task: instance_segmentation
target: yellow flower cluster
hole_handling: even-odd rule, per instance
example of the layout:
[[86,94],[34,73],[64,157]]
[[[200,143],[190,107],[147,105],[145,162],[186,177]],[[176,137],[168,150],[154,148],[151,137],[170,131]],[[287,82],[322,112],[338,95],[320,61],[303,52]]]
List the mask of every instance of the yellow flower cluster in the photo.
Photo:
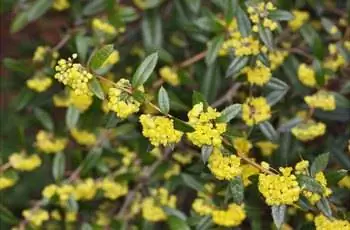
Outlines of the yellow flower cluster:
[[64,184],[60,186],[59,186],[55,184],[53,184],[46,186],[42,191],[42,196],[48,199],[50,199],[54,196],[57,195],[57,196],[63,205],[69,198],[70,197],[74,197],[74,186],[68,184]]
[[142,134],[149,139],[152,145],[157,146],[162,145],[164,146],[174,144],[180,141],[181,138],[183,134],[182,132],[174,129],[174,127],[173,120],[163,116],[158,116],[144,115],[145,114],[141,115],[139,119],[143,129]]
[[58,11],[62,11],[70,7],[70,4],[68,0],[54,0],[52,7],[56,10]]
[[135,152],[132,151],[127,148],[127,147],[122,146],[117,148],[117,152],[121,153],[123,156],[122,160],[122,164],[125,166],[130,166],[133,162],[136,157],[136,156]]
[[100,32],[110,36],[113,36],[117,34],[117,32],[113,25],[109,24],[109,23],[97,18],[94,18],[92,21],[92,27],[96,32]]
[[181,168],[179,164],[173,163],[175,164],[172,164],[170,168],[164,173],[164,179],[166,179],[166,180],[172,177],[172,176],[176,176],[180,174],[181,170]]
[[262,62],[258,60],[256,63],[255,67],[245,67],[242,71],[242,73],[244,73],[247,75],[247,79],[249,83],[254,84],[261,86],[267,83],[270,79],[272,74],[270,68],[266,67]]
[[272,155],[272,154],[278,147],[278,145],[273,143],[269,141],[258,141],[260,142],[256,142],[255,144],[260,150],[263,156],[267,157]]
[[77,142],[78,143],[82,145],[90,146],[95,144],[97,140],[96,135],[93,133],[89,132],[85,130],[80,130],[76,128],[73,128],[70,132],[73,137]]
[[37,92],[43,92],[47,90],[52,84],[52,79],[44,76],[45,77],[34,77],[30,79],[29,78],[26,82],[27,87]]
[[128,188],[127,183],[123,182],[116,182],[108,178],[105,178],[99,185],[98,183],[98,187],[102,189],[104,193],[104,196],[109,199],[114,200],[128,193]]
[[92,178],[88,178],[83,181],[80,181],[75,185],[74,196],[76,200],[92,200],[95,196],[98,188],[95,182]]
[[73,92],[75,91],[72,91],[67,94],[69,95],[60,95],[62,94],[54,95],[53,98],[53,102],[56,107],[68,107],[71,105],[75,106],[76,108],[82,112],[83,112],[88,109],[91,105],[93,101],[93,99],[92,95],[88,95],[82,94],[84,95],[78,95]]
[[13,186],[16,182],[16,180],[12,178],[7,177],[2,175],[0,175],[0,190],[2,190]]
[[304,99],[306,103],[307,103],[309,107],[318,108],[328,111],[331,111],[335,109],[336,108],[336,104],[334,95],[326,91],[322,90],[318,91],[318,92],[311,96],[305,96]]
[[309,87],[314,87],[316,84],[316,79],[314,70],[310,67],[305,64],[301,64],[298,69],[298,77],[302,84]]
[[252,183],[249,178],[250,176],[254,175],[259,174],[259,169],[258,169],[255,167],[249,164],[245,164],[241,166],[242,170],[242,176],[243,184],[245,187],[251,184]]
[[260,53],[260,49],[264,49],[262,48],[258,40],[255,39],[251,36],[247,36],[249,37],[245,37],[238,40],[232,40],[232,46],[235,50],[235,55],[238,56],[259,55],[258,54]]
[[170,85],[174,86],[178,86],[180,83],[179,77],[175,70],[172,68],[168,66],[165,66],[160,69],[159,73],[163,80],[164,80],[170,84]]
[[65,85],[69,86],[74,92],[75,94],[80,95],[90,95],[92,94],[89,89],[88,83],[93,77],[93,75],[86,70],[81,64],[77,63],[73,63],[73,60],[77,58],[77,54],[73,54],[72,57],[71,57],[66,60],[61,58],[55,68],[56,72],[56,73],[54,77],[60,82],[61,82]]
[[[120,79],[116,84],[116,87],[112,87],[109,89],[108,96],[108,103],[107,105],[110,110],[116,113],[119,117],[123,119],[126,118],[132,114],[137,112],[139,111],[140,103],[122,89],[125,88],[131,88],[131,84],[130,84],[129,80],[124,79]],[[144,88],[140,88],[141,92]]]
[[344,188],[350,189],[350,177],[349,175],[344,177],[338,182],[339,187]]
[[325,124],[321,122],[316,123],[315,121],[311,120],[308,121],[297,125],[298,126],[293,127],[291,131],[294,136],[299,140],[304,141],[304,142],[312,140],[320,136],[324,135],[326,128]]
[[250,141],[245,138],[242,137],[238,137],[233,140],[233,146],[236,151],[243,154],[248,155],[249,152],[253,146],[252,145]]
[[309,161],[305,160],[303,160],[299,162],[295,165],[295,168],[296,174],[301,174],[306,172],[305,169],[306,171],[309,166]]
[[27,221],[36,227],[40,227],[43,223],[49,219],[49,214],[46,210],[40,209],[37,209],[33,210],[24,210],[22,213],[22,214]]
[[155,222],[162,221],[167,219],[167,214],[163,211],[162,206],[166,206],[172,208],[176,208],[176,203],[177,199],[175,195],[170,195],[168,191],[164,188],[158,188],[160,189],[155,189],[151,191],[151,196],[145,198],[142,203],[142,215],[144,219],[151,222]]
[[20,171],[31,171],[40,166],[42,161],[41,160],[39,156],[35,154],[28,156],[18,153],[13,153],[9,158],[9,162],[12,167]]
[[233,49],[233,42],[234,44],[237,40],[241,39],[241,34],[240,34],[236,19],[232,19],[230,23],[228,24],[223,20],[219,20],[219,23],[226,27],[226,28],[229,33],[229,39],[228,39],[224,41],[222,46],[219,51],[219,55],[223,56],[227,55],[230,50]]
[[346,220],[332,219],[334,220],[329,219],[323,215],[319,215],[314,219],[315,227],[316,225],[316,230],[328,230],[332,229],[336,230],[350,230],[350,222]]
[[105,61],[102,66],[103,67],[104,67],[108,66],[113,65],[119,62],[120,58],[119,52],[116,50],[115,49]]
[[183,165],[190,164],[192,161],[193,155],[190,153],[182,153],[176,152],[172,154],[172,158],[178,162]]
[[258,25],[262,23],[265,29],[266,28],[270,29],[272,31],[276,29],[278,25],[277,23],[272,20],[268,18],[269,13],[272,11],[276,10],[276,7],[270,2],[266,3],[262,2],[256,5],[252,6],[249,6],[247,10],[248,10],[249,16],[254,25],[253,24],[253,28],[252,28],[254,32],[258,32],[259,30]]
[[301,189],[299,186],[295,175],[291,174],[292,170],[293,169],[289,167],[285,168],[281,168],[279,169],[282,175],[270,175],[260,174],[259,177],[258,189],[262,194],[265,198],[266,203],[271,206],[274,205],[279,205],[286,204],[290,205],[299,199]]
[[283,50],[277,50],[275,51],[269,52],[268,56],[270,63],[270,69],[273,70],[277,69],[284,61],[288,55],[288,52]]
[[209,106],[205,112],[204,109],[203,102],[195,105],[188,113],[189,123],[196,131],[187,134],[188,139],[195,145],[199,147],[206,145],[212,145],[216,147],[221,146],[222,140],[220,135],[226,131],[226,123],[216,123],[215,121],[221,114],[214,109]]
[[253,126],[251,125],[257,124],[266,120],[270,119],[271,115],[270,106],[267,102],[267,100],[263,97],[258,97],[256,98],[252,97],[248,97],[242,107],[242,118],[248,126]]
[[217,209],[212,211],[212,216],[213,222],[217,224],[218,225],[228,227],[232,227],[240,225],[246,217],[246,215],[243,206],[238,205],[234,203],[231,203],[226,210]]
[[202,216],[207,215],[208,215],[212,214],[213,210],[213,207],[207,203],[204,199],[200,198],[196,198],[192,204],[192,209],[197,213]]
[[345,58],[338,52],[336,44],[329,44],[328,49],[331,56],[327,58],[326,59],[324,62],[324,67],[331,70],[335,72],[341,67],[343,67],[346,63]]
[[50,47],[46,46],[38,46],[35,51],[33,56],[32,61],[35,63],[40,63],[44,61],[45,59],[46,54],[50,51]]
[[36,137],[36,141],[35,144],[38,148],[40,150],[44,152],[45,153],[56,153],[61,151],[66,147],[67,143],[67,139],[63,138],[55,138],[52,134],[42,130],[41,130],[37,133]]
[[208,160],[208,166],[210,170],[218,180],[230,180],[239,175],[242,173],[242,169],[240,166],[240,158],[234,155],[225,156],[221,153],[219,149],[215,148],[214,149],[210,156]]
[[323,190],[323,192],[322,194],[314,193],[310,191],[306,190],[303,190],[303,193],[305,196],[310,202],[310,203],[314,205],[317,202],[323,197],[327,197],[331,195],[332,194],[332,190],[327,187],[327,181],[323,172],[320,172],[315,175],[315,179],[321,186]]
[[288,21],[288,26],[294,31],[298,30],[303,25],[304,25],[309,18],[309,13],[305,11],[293,10],[292,13],[294,17],[292,20]]

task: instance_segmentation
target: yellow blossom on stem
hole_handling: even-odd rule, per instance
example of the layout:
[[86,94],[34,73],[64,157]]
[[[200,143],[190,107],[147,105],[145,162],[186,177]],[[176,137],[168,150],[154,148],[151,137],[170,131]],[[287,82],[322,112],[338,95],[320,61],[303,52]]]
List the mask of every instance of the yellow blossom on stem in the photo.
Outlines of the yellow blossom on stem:
[[168,66],[165,66],[160,69],[159,73],[162,78],[163,79],[167,82],[173,86],[178,86],[180,83],[179,77],[175,70],[172,68]]
[[278,145],[273,143],[269,141],[258,141],[260,142],[256,142],[255,144],[260,150],[263,156],[267,157],[272,155],[272,154],[278,147]]
[[326,91],[322,90],[318,91],[318,92],[311,96],[305,96],[304,99],[306,103],[307,103],[309,107],[322,109],[328,111],[330,111],[335,110],[336,106],[335,98],[334,95]]
[[252,97],[248,97],[242,107],[242,118],[248,126],[253,126],[251,125],[257,124],[266,120],[270,119],[271,115],[270,106],[267,102],[267,100],[263,97],[258,97],[256,98]]
[[307,170],[309,166],[309,161],[305,160],[301,160],[303,161],[298,162],[295,166],[296,173],[304,173],[306,169]]
[[270,2],[267,3],[261,2],[255,5],[248,6],[248,11],[249,17],[253,23],[253,28],[252,28],[254,32],[258,32],[259,30],[258,25],[261,24],[266,28],[270,29],[272,31],[276,29],[278,25],[277,22],[274,21],[268,18],[269,13],[276,10],[276,7]]
[[235,204],[236,203],[232,203],[230,204],[229,204],[227,209],[223,210],[221,209],[216,209],[212,211],[212,216],[213,222],[217,224],[218,225],[228,227],[232,227],[240,225],[246,217],[246,215],[243,206]]
[[116,182],[111,179],[107,178],[106,177],[103,181],[98,184],[98,188],[102,189],[104,193],[104,196],[109,199],[114,200],[120,197],[125,195],[128,191],[128,187],[126,183],[124,182]]
[[68,184],[64,184],[56,188],[56,194],[58,195],[59,199],[63,205],[70,197],[76,198],[75,197],[74,190],[75,190],[73,185]]
[[304,142],[312,140],[320,136],[324,135],[326,128],[325,124],[321,122],[316,122],[312,120],[308,120],[307,122],[301,123],[294,127],[293,127],[291,131],[294,136],[299,140],[304,141]]
[[31,210],[25,210],[21,213],[28,222],[36,227],[38,227],[42,226],[43,223],[49,219],[49,215],[47,211],[42,209],[35,209]]
[[116,50],[115,49],[105,61],[102,66],[103,67],[110,66],[108,65],[113,65],[119,62],[120,58],[119,52]]
[[249,83],[254,84],[261,86],[267,83],[270,79],[272,74],[270,68],[266,67],[262,62],[258,60],[256,63],[257,64],[253,67],[245,67],[242,71],[243,74],[244,72],[247,76],[247,79]]
[[304,25],[309,18],[309,13],[305,11],[293,10],[292,13],[294,17],[292,20],[288,21],[288,26],[294,31],[298,30],[302,25]]
[[202,216],[206,215],[210,215],[213,211],[213,207],[207,203],[204,199],[200,198],[196,198],[192,204],[192,209],[197,213]]
[[236,151],[243,154],[248,155],[249,152],[253,146],[252,145],[250,141],[245,138],[241,137],[236,137],[238,138],[234,138],[233,142],[233,146]]
[[50,47],[46,46],[38,46],[35,51],[32,59],[34,63],[39,63],[44,62],[46,54],[50,51]]
[[240,166],[240,158],[234,155],[231,155],[225,156],[221,153],[219,149],[215,148],[214,149],[210,156],[208,160],[208,166],[210,170],[217,179],[222,180],[230,180],[239,175],[243,172]]
[[97,32],[98,33],[102,33],[111,36],[113,36],[117,34],[117,32],[114,26],[98,18],[94,18],[92,21],[92,26],[93,30]]
[[32,78],[27,80],[26,83],[27,87],[33,90],[34,91],[39,92],[43,92],[47,90],[52,84],[52,79],[48,77],[42,76],[36,76]]
[[176,176],[180,174],[181,170],[181,169],[180,165],[175,163],[176,164],[172,164],[170,168],[164,173],[164,179],[166,179],[166,180],[172,177],[172,176]]
[[344,177],[338,182],[339,187],[344,188],[350,189],[350,176],[348,175]]
[[13,168],[18,170],[21,171],[31,171],[40,166],[42,161],[41,160],[39,156],[35,154],[28,156],[24,155],[26,154],[17,153],[13,153],[9,158],[9,162]]
[[319,172],[315,175],[315,179],[321,186],[323,191],[322,194],[312,192],[305,189],[303,191],[304,196],[308,199],[310,203],[314,205],[317,202],[323,197],[327,197],[331,195],[332,194],[332,190],[331,189],[327,187],[327,181],[323,172]]
[[95,197],[97,190],[97,185],[92,178],[88,178],[83,181],[79,181],[75,186],[75,192],[74,190],[75,198],[78,200],[91,200]]
[[316,230],[328,230],[332,229],[336,230],[349,230],[350,228],[350,222],[346,220],[333,219],[333,220],[330,219],[321,214],[316,217],[315,217],[314,221],[316,228]]
[[242,170],[242,176],[243,184],[245,187],[251,184],[252,183],[249,178],[250,176],[254,175],[259,174],[260,170],[255,167],[249,164],[245,164],[241,166]]
[[53,3],[52,7],[56,10],[58,11],[62,11],[70,7],[70,5],[69,0],[54,0]]
[[298,77],[302,84],[309,87],[314,87],[316,84],[316,75],[314,70],[310,67],[305,64],[301,64],[298,69]]
[[176,152],[172,154],[172,158],[178,162],[183,165],[190,164],[192,161],[193,155],[190,153],[184,153]]
[[269,52],[268,56],[270,63],[270,69],[273,70],[277,69],[280,65],[281,66],[288,55],[288,52],[283,50],[278,50],[270,52]]
[[79,144],[89,146],[93,145],[96,143],[97,139],[95,134],[87,131],[85,130],[80,130],[76,128],[73,128],[70,132],[73,137]]
[[47,186],[42,190],[42,195],[44,198],[51,199],[56,193],[57,195],[58,188],[59,187],[55,184],[51,184]]
[[7,177],[3,175],[0,175],[0,190],[2,190],[13,186],[16,182],[16,180],[12,178]]
[[77,219],[77,212],[71,211],[67,211],[65,214],[65,218],[66,222],[71,223],[76,221]]
[[40,150],[45,153],[56,153],[61,151],[66,147],[67,143],[67,139],[65,138],[55,138],[52,134],[42,130],[41,130],[37,133],[36,137],[36,141],[35,144],[38,148]]

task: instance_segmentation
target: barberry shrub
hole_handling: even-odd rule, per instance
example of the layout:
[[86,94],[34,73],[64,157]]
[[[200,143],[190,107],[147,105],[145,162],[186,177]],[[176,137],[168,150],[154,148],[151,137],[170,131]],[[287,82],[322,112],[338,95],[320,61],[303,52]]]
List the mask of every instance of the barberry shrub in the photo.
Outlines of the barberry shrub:
[[5,67],[2,82],[0,194],[1,198],[0,213],[1,229],[167,229],[176,230],[199,229],[319,229],[349,230],[350,176],[347,171],[350,167],[350,30],[350,1],[337,1],[277,0],[273,1],[205,0],[141,0],[127,1],[105,0],[23,0],[2,2],[2,13],[9,14],[12,10],[14,16],[9,30],[19,39],[19,43],[2,62]]

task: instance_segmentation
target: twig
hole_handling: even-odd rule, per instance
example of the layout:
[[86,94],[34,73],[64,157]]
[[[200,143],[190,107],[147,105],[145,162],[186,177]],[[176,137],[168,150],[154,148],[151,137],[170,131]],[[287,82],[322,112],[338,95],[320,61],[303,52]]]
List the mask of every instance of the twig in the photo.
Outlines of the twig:
[[198,61],[199,61],[205,57],[207,51],[203,51],[190,58],[184,61],[177,65],[177,68],[184,68]]
[[60,49],[68,42],[72,35],[70,34],[72,33],[67,33],[60,41],[60,42],[56,44],[57,45],[53,47],[52,50],[52,51],[56,51]]
[[214,102],[213,102],[211,106],[213,107],[217,107],[221,105],[227,101],[230,101],[232,98],[236,93],[241,86],[243,84],[239,83],[235,83],[237,84],[233,84],[229,90],[220,98]]
[[290,51],[288,52],[295,53],[301,55],[305,57],[310,61],[313,61],[313,57],[301,49],[297,48],[292,48],[288,50]]
[[5,165],[0,166],[0,173],[4,172],[6,170],[11,167],[11,164],[8,162],[4,164]]

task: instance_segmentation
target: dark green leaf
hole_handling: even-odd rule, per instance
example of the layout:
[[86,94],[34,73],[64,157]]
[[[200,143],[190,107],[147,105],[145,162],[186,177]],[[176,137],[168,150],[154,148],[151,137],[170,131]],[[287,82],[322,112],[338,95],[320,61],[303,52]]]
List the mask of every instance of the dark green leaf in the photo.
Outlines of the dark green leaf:
[[184,221],[186,221],[187,217],[184,213],[179,210],[173,208],[167,207],[169,206],[166,206],[162,207],[162,208],[167,215],[170,216],[175,216]]
[[312,176],[315,176],[317,173],[325,170],[327,166],[329,159],[329,153],[323,153],[315,158],[315,159],[312,163],[310,170]]
[[4,206],[5,205],[0,204],[0,218],[1,222],[10,224],[14,225],[18,223],[19,221],[17,217],[8,209]]
[[277,78],[273,77],[272,77],[267,84],[266,87],[274,90],[288,90],[289,86],[283,81]]
[[56,153],[54,159],[53,158],[52,172],[53,176],[56,181],[60,181],[64,176],[65,168],[65,157],[64,153],[60,152],[58,153]]
[[12,22],[11,27],[10,29],[11,33],[15,33],[19,31],[25,27],[29,22],[28,17],[28,13],[25,11],[16,15],[15,19]]
[[303,121],[302,120],[300,117],[297,117],[289,120],[285,123],[281,124],[282,125],[278,128],[278,132],[288,132],[294,127]]
[[266,99],[269,105],[272,106],[273,106],[279,102],[279,101],[283,99],[287,92],[287,90],[277,90],[270,92],[266,97]]
[[247,57],[234,57],[226,71],[225,77],[231,77],[235,78],[240,72],[242,68],[246,66],[249,60],[249,58]]
[[35,116],[46,129],[50,131],[53,131],[54,127],[54,124],[49,113],[48,113],[44,110],[39,108],[35,108],[34,110],[34,114]]
[[206,163],[208,160],[213,150],[213,146],[211,145],[203,145],[201,148],[201,157],[204,164],[206,164]]
[[270,49],[274,49],[273,36],[271,30],[267,29],[269,28],[265,28],[261,26],[259,28],[259,35],[264,44]]
[[98,147],[94,147],[94,148],[90,150],[90,151],[86,157],[81,164],[80,169],[81,167],[81,175],[87,174],[92,168],[96,166],[101,156],[102,152],[102,148]]
[[159,90],[158,95],[158,104],[160,109],[162,113],[167,114],[169,113],[170,108],[169,97],[167,92],[162,86]]
[[224,14],[226,22],[226,23],[230,23],[232,21],[233,17],[236,13],[237,9],[239,5],[239,1],[237,0],[225,0]]
[[120,121],[120,120],[116,115],[114,112],[110,112],[108,115],[107,121],[105,127],[105,128],[109,129],[111,128],[115,128],[116,126]]
[[231,182],[230,180],[229,186],[231,193],[233,199],[235,203],[239,203],[239,204],[243,202],[244,196],[244,187],[243,182],[241,177],[235,177]]
[[208,107],[208,103],[205,98],[201,93],[197,91],[193,91],[192,98],[192,104],[193,106],[200,103],[203,103],[204,108],[207,108]]
[[78,212],[79,206],[77,201],[71,196],[70,196],[67,201],[66,207],[68,211],[73,212]]
[[145,83],[148,79],[154,70],[154,69],[156,66],[158,59],[158,54],[155,52],[145,58],[145,59],[137,69],[133,76],[132,81],[132,86],[135,88],[137,88]]
[[28,88],[23,88],[18,96],[16,97],[14,102],[15,108],[17,111],[21,110],[26,106],[27,106],[30,101],[31,101],[34,96],[34,95],[33,91],[26,89]]
[[110,45],[104,45],[104,46],[93,53],[91,59],[90,57],[90,61],[89,65],[91,69],[95,71],[101,68],[107,60],[112,53],[113,53],[114,49],[112,44],[108,44]]
[[168,227],[169,225],[170,230],[190,230],[190,228],[187,224],[186,221],[183,220],[175,216],[171,216],[173,215],[169,216],[168,215],[167,221]]
[[247,37],[251,32],[251,23],[247,15],[241,7],[238,7],[237,10],[237,21],[240,32],[243,36],[243,37]]
[[321,200],[316,203],[317,208],[326,216],[330,218],[332,218],[332,212],[329,202],[326,198],[321,198]]
[[204,75],[203,78],[202,83],[201,81],[200,91],[204,96],[209,103],[211,103],[215,100],[217,93],[218,88],[219,90],[221,77],[220,75],[220,71],[218,67],[218,66],[213,64],[213,65],[208,66],[207,70]]
[[343,95],[336,92],[332,92],[332,93],[334,96],[335,97],[336,107],[349,108],[350,108],[350,100],[348,99],[344,96]]
[[184,132],[192,132],[196,130],[192,127],[192,126],[185,122],[177,118],[173,118],[174,120],[174,128],[177,130]]
[[84,63],[85,63],[87,56],[88,51],[90,43],[90,38],[86,36],[80,35],[80,34],[75,37],[75,42],[77,50],[78,55],[81,62]]
[[279,137],[278,138],[278,134],[270,122],[266,121],[265,121],[261,123],[260,122],[259,127],[262,132],[269,140],[273,141],[277,141]]
[[104,100],[105,98],[104,92],[100,83],[96,77],[93,77],[89,82],[89,88],[99,99]]
[[325,174],[325,175],[327,182],[328,186],[337,185],[338,182],[346,176],[347,176],[348,172],[347,170],[342,169],[338,170],[327,171]]
[[146,99],[145,96],[145,95],[142,91],[138,90],[134,91],[133,91],[132,95],[134,99],[141,103],[144,103]]
[[85,222],[81,225],[81,230],[93,230],[93,228],[89,223]]
[[140,17],[139,16],[137,12],[133,7],[125,6],[118,6],[120,7],[119,12],[121,17],[124,22],[131,22],[136,20]]
[[4,66],[8,69],[12,71],[18,72],[24,74],[28,74],[33,70],[29,67],[28,63],[22,60],[20,60],[9,58],[4,58],[3,61]]
[[283,224],[285,219],[286,209],[286,205],[281,205],[277,206],[275,205],[271,207],[272,215],[275,226],[276,224],[277,229],[280,229]]
[[185,2],[188,7],[193,13],[197,14],[199,11],[201,7],[201,0],[185,0]]
[[82,13],[86,16],[90,16],[98,13],[104,10],[106,5],[105,4],[105,0],[90,0],[83,9]]
[[270,11],[268,17],[271,19],[278,21],[288,21],[293,19],[294,18],[293,14],[290,13],[290,12],[282,10],[275,10],[271,12]]
[[49,10],[52,4],[52,0],[36,0],[36,1],[27,12],[28,21],[33,21],[39,18]]
[[141,25],[142,31],[142,36],[145,49],[148,51],[154,50],[153,51],[162,47],[163,37],[162,25],[162,21],[160,17],[160,12],[159,14],[158,9],[153,9],[151,10],[147,10],[145,14],[144,15]]
[[219,51],[221,47],[224,40],[224,36],[223,35],[219,35],[215,37],[209,42],[207,51],[205,59],[206,64],[209,65],[213,64],[215,61],[217,57]]
[[66,112],[66,126],[70,129],[74,128],[78,122],[80,116],[80,112],[75,106],[71,105],[72,106],[69,106]]
[[[340,38],[342,35],[340,31],[334,23],[330,20],[326,18],[322,17],[321,19],[321,23],[325,30],[334,37],[336,38]],[[334,33],[333,29],[336,29],[335,33]]]
[[237,116],[241,111],[241,104],[234,104],[227,107],[222,111],[221,110],[221,115],[217,120],[218,122],[222,122],[227,123],[229,122]]
[[200,192],[204,192],[205,190],[204,186],[197,180],[192,176],[188,174],[183,173],[182,172],[181,177],[185,185],[195,190]]
[[323,189],[321,185],[313,178],[309,176],[305,175],[298,175],[297,178],[299,185],[302,189],[307,189],[307,190],[312,192],[321,194],[323,193]]

